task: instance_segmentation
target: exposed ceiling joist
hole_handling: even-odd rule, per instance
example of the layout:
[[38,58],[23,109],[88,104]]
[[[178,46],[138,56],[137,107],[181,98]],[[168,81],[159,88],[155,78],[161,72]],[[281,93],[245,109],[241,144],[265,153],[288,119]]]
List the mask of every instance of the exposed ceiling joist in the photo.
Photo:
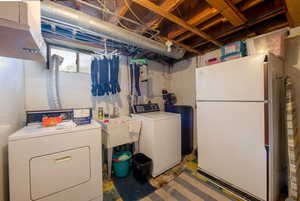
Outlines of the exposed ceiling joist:
[[[120,17],[123,17],[125,16],[129,9],[128,5],[129,6],[131,6],[132,2],[130,1],[125,2],[125,0],[124,1],[124,5],[116,12],[118,15],[113,17],[111,17],[113,18],[109,21],[113,23],[118,23],[120,19]],[[118,17],[116,16],[120,16]]]
[[[196,26],[219,14],[219,12],[217,9],[213,8],[208,8],[203,11],[197,14],[189,20],[186,22],[194,26]],[[239,9],[242,11],[246,10],[262,2],[264,0],[251,0],[253,1],[248,1]],[[180,29],[170,32],[168,35],[169,38],[174,38],[186,32],[187,30],[180,28]],[[242,1],[240,0],[233,0],[232,3],[235,4],[239,3]],[[227,20],[226,17],[225,19]]]
[[[196,26],[217,15],[219,12],[214,8],[208,8],[203,11],[197,14],[189,20],[188,19],[187,23],[193,26]],[[173,31],[168,34],[168,37],[173,39],[174,38],[186,32],[187,30],[183,28],[180,28],[180,29]]]
[[[254,25],[269,19],[282,14],[286,12],[283,10],[285,9],[281,8],[274,12],[256,19],[256,20],[245,25],[242,25],[233,29],[227,31],[217,36],[216,38],[219,39],[241,30],[247,27],[250,27]],[[196,48],[206,44],[210,42],[206,41],[200,41],[202,42],[198,42],[192,45],[191,44],[191,48]],[[281,23],[280,28],[284,27],[283,26]]]
[[[223,22],[227,21],[227,19],[223,17],[224,18],[220,18],[213,21],[200,28],[201,31],[204,31],[215,25],[220,23]],[[195,35],[195,34],[191,32],[183,36],[176,40],[178,42],[184,41],[185,40]]]
[[207,34],[203,32],[194,26],[191,25],[186,22],[180,18],[164,10],[155,4],[151,2],[148,0],[134,0],[132,1],[152,11],[153,12],[158,14],[169,20],[178,25],[188,30],[205,39],[210,41],[218,46],[222,46],[222,43],[221,43],[213,38]]
[[[121,16],[125,16],[129,9],[129,7],[127,6],[131,6],[132,2],[131,1],[127,1],[127,2],[124,2],[124,6],[120,9],[118,15]],[[128,2],[128,4],[126,3]]]
[[247,20],[245,16],[237,9],[231,1],[225,0],[206,0],[210,5],[218,10],[224,17],[228,19],[228,21],[232,23],[234,26],[238,26],[244,24]]
[[[252,1],[247,1],[241,6],[240,11],[244,11],[250,8],[255,6],[260,3],[264,1],[262,0],[250,0]],[[202,27],[201,28],[202,31],[206,30],[215,25],[219,24],[219,23],[228,21],[228,19],[227,19],[223,17],[217,19],[207,24]],[[180,42],[189,38],[195,35],[193,33],[189,33],[176,40],[176,41]]]
[[300,10],[299,12],[300,5],[300,1],[298,0],[285,0],[285,2],[287,9],[287,15],[289,23],[289,24],[291,27],[295,27],[300,25]]
[[243,4],[239,9],[240,11],[244,11],[250,8],[255,6],[260,3],[264,1],[265,0],[252,0],[250,1],[245,1],[245,3],[243,3]]
[[[171,12],[173,11],[181,5],[185,0],[165,0],[161,5],[160,7],[166,11]],[[159,16],[159,17],[154,19],[147,23],[147,27],[148,26],[155,29],[159,26],[163,19],[163,17]]]

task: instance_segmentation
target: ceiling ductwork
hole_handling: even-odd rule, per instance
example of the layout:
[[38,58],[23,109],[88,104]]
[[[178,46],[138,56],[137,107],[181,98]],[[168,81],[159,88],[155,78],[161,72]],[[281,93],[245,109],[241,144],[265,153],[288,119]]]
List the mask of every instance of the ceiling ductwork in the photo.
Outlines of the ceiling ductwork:
[[79,29],[83,29],[101,36],[104,38],[110,39],[119,42],[124,43],[140,48],[162,55],[175,59],[180,59],[185,55],[185,50],[179,47],[175,46],[168,50],[168,46],[164,44],[124,29],[120,27],[97,18],[89,15],[77,10],[55,3],[48,1],[43,1],[41,8],[41,14],[43,18],[65,24],[78,27]]

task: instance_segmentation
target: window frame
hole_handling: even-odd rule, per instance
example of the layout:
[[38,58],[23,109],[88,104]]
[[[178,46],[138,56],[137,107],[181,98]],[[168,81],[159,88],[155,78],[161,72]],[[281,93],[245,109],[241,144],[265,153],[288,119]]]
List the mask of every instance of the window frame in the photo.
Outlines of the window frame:
[[56,49],[65,51],[72,52],[76,54],[76,62],[75,60],[76,66],[76,70],[75,72],[60,70],[59,68],[59,72],[70,73],[79,73],[88,75],[91,73],[85,72],[80,71],[80,58],[79,54],[83,54],[92,55],[86,52],[82,52],[77,50],[74,50],[70,48],[57,46],[53,45],[49,45],[49,50],[48,55],[49,53],[49,59],[50,59],[52,55],[51,51],[53,48]]

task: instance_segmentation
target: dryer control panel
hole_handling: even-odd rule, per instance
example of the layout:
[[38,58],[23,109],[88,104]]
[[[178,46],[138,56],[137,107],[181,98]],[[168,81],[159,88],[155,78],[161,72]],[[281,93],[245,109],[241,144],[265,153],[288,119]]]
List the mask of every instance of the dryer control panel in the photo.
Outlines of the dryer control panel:
[[141,104],[133,105],[133,108],[132,109],[134,114],[142,113],[155,112],[160,111],[159,105],[155,103],[150,103],[152,104]]

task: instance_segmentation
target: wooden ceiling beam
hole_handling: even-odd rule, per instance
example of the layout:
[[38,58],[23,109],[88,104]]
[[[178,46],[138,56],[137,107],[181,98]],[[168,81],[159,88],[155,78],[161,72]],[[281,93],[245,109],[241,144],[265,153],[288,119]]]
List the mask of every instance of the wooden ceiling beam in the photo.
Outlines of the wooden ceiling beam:
[[[127,13],[129,11],[129,7],[128,7],[129,5],[130,7],[132,3],[130,0],[126,1],[128,2],[128,6],[127,6],[126,2],[124,1],[126,0],[123,0],[124,4],[123,6],[115,11],[113,11],[119,14],[116,16],[112,16],[110,20],[109,21],[114,24],[118,24],[118,23],[121,18],[120,17],[122,17],[124,17]],[[118,16],[119,16],[120,16],[119,18]]]
[[300,9],[299,11],[300,5],[300,1],[298,0],[285,0],[285,2],[287,10],[287,16],[289,24],[291,27],[295,27],[300,25]]
[[128,1],[128,5],[127,7],[127,5],[124,1],[124,6],[122,7],[121,8],[118,13],[119,16],[125,16],[129,9],[129,7],[128,6],[131,6],[132,2],[130,1]]
[[210,6],[211,6],[217,9],[224,17],[228,19],[228,21],[234,25],[235,26],[239,26],[245,23],[246,23],[247,19],[246,18],[234,5],[231,1],[225,0],[206,0]]
[[265,33],[271,32],[276,30],[279,29],[283,28],[288,26],[290,24],[287,22],[282,22],[278,24],[271,27],[269,27],[265,29],[264,30]]
[[[202,23],[215,16],[219,13],[216,8],[208,8],[197,14],[193,17],[187,21],[187,23],[193,26],[196,26]],[[174,38],[186,32],[187,30],[183,28],[182,28],[175,30],[169,33],[168,36],[168,37],[173,39]]]
[[244,1],[246,2],[241,4],[243,5],[238,9],[242,12],[259,4],[260,3],[261,3],[265,0],[250,0],[248,1]]
[[164,10],[155,4],[151,2],[148,0],[134,0],[132,1],[150,10],[155,13],[160,15],[174,23],[188,30],[205,39],[210,41],[218,46],[222,46],[222,43],[221,43],[213,38],[207,34],[203,32],[194,26],[191,25],[186,22],[180,18],[176,16],[171,13]]
[[[211,22],[200,28],[201,31],[204,31],[215,25],[220,23],[223,22],[227,21],[226,18],[222,17],[224,18],[220,18]],[[185,40],[195,35],[195,34],[191,32],[183,36],[176,40],[178,42],[184,41]]]
[[[180,6],[185,0],[166,0],[159,6],[163,9],[168,12],[172,12]],[[158,16],[160,17],[154,19],[147,23],[147,26],[152,28],[154,29],[158,28],[161,23],[163,19],[163,17],[162,16]]]
[[[223,22],[229,21],[226,18],[222,17],[223,18],[219,18],[205,25],[201,28],[202,31],[207,30],[209,28],[222,22],[225,23]],[[244,11],[264,1],[262,0],[250,0],[252,1],[247,1],[246,3],[241,6],[240,11]],[[194,36],[194,34],[193,33],[189,33],[182,37],[176,40],[176,41],[180,42],[189,38],[190,37]]]
[[[197,14],[189,20],[186,22],[194,26],[196,26],[219,14],[219,12],[217,9],[213,8],[208,8],[203,11]],[[242,11],[246,10],[249,8],[254,6],[263,1],[264,0],[251,0],[246,3],[239,9]],[[182,34],[186,32],[187,30],[180,28],[180,29],[173,31],[168,34],[168,37],[173,39]],[[239,3],[242,1],[240,0],[233,0],[232,3],[235,4]]]
[[[275,11],[276,12],[271,13],[268,15],[258,18],[252,22],[247,23],[249,24],[243,25],[242,25],[233,29],[227,31],[217,36],[216,39],[220,39],[220,38],[224,37],[241,30],[245,28],[250,27],[254,25],[269,19],[277,16],[281,14],[284,14],[285,12],[284,8],[281,8]],[[206,44],[210,42],[207,41],[202,41],[191,45],[191,48],[196,48]],[[281,24],[280,26],[282,26]]]

